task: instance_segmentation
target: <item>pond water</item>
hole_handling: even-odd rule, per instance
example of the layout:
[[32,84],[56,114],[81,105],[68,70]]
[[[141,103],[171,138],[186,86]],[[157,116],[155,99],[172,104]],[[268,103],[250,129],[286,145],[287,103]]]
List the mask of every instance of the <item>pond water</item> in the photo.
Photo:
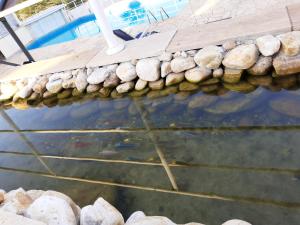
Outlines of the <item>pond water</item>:
[[[237,85],[210,85],[193,92],[179,92],[176,86],[161,91],[151,92],[142,97],[102,98],[98,93],[65,99],[52,98],[42,102],[34,102],[29,106],[23,102],[12,106],[8,102],[0,112],[0,188],[11,190],[21,186],[26,189],[53,189],[67,194],[82,206],[93,202],[97,197],[102,196],[119,209],[126,218],[136,210],[143,210],[149,215],[164,215],[179,223],[194,221],[210,225],[216,225],[233,218],[245,220],[253,224],[292,225],[299,225],[300,217],[300,81],[296,75],[283,78],[262,77],[250,80],[255,87],[243,82]],[[235,92],[227,89],[242,90],[248,86],[247,93]]]

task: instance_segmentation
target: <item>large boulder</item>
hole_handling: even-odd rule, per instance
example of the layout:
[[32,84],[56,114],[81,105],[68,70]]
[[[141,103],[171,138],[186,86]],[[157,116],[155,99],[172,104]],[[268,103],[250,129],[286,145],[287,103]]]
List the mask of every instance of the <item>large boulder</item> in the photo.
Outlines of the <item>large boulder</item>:
[[137,76],[136,70],[134,65],[129,62],[123,62],[117,67],[116,72],[117,75],[122,81],[127,82],[134,80]]
[[273,66],[275,69],[277,75],[288,75],[298,73],[300,72],[300,54],[299,54],[295,56],[286,56],[285,54],[281,53],[274,58],[273,62]]
[[8,212],[1,210],[0,211],[0,224],[3,225],[46,225],[48,224],[39,221],[30,219],[23,216],[17,215],[13,213]]
[[171,68],[174,73],[178,73],[183,72],[190,69],[194,68],[196,65],[194,59],[191,57],[185,57],[179,56],[181,57],[177,57],[171,61]]
[[279,35],[278,34],[277,38],[280,39],[282,47],[282,52],[287,56],[294,56],[300,53],[300,31],[294,31]]
[[224,50],[220,47],[215,46],[211,45],[200,50],[198,52],[195,56],[194,59],[198,66],[203,67],[210,69],[217,69],[221,65],[223,58],[224,54]]
[[271,56],[275,54],[279,51],[281,44],[280,40],[277,38],[271,35],[267,35],[260,37],[256,39],[256,45],[257,45],[259,50],[262,55],[268,57],[266,56]]
[[259,52],[255,44],[244,44],[238,46],[227,53],[223,61],[223,65],[228,68],[235,69],[248,69],[253,66],[256,62],[258,58],[259,54]]
[[211,76],[212,72],[211,70],[204,67],[197,67],[186,71],[185,74],[185,79],[192,83],[197,83],[203,81],[207,79]]
[[61,198],[53,196],[49,196],[45,195],[47,196],[42,196],[34,201],[27,210],[25,216],[29,218],[43,222],[47,224],[48,225],[77,225],[77,223],[76,218],[72,209],[68,203],[68,202],[64,200]]
[[90,205],[85,207],[81,210],[80,223],[80,225],[123,225],[124,221],[123,217],[119,211],[102,198],[98,198],[94,204],[95,205]]
[[156,58],[145,58],[147,59],[143,59],[139,60],[136,66],[136,71],[139,78],[145,81],[155,81],[159,79],[160,77],[160,61]]
[[252,67],[247,70],[248,73],[252,75],[265,75],[270,71],[272,67],[272,63],[273,61],[272,57],[270,57],[260,56],[258,60]]

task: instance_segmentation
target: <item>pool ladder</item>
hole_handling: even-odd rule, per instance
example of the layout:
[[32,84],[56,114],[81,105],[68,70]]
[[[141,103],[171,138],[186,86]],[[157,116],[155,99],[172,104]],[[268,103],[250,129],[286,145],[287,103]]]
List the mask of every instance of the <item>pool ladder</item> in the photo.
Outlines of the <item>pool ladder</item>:
[[[149,24],[151,24],[151,19],[152,17],[155,21],[156,22],[154,23],[159,22],[157,18],[151,10],[148,10],[147,15],[146,13]],[[170,17],[163,7],[161,7],[159,11],[161,18],[162,22],[163,21],[165,20],[164,16],[165,14],[166,19],[170,18]]]

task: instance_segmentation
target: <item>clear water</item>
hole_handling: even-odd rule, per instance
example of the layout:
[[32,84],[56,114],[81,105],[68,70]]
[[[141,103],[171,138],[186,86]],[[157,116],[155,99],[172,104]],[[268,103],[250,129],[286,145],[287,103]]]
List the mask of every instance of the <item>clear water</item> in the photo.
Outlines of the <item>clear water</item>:
[[[297,75],[284,78],[277,78],[270,81],[270,77],[261,77],[252,79],[251,83],[267,85],[249,89],[247,93],[237,93],[224,88],[221,84],[202,87],[194,92],[178,92],[177,87],[172,87],[159,92],[152,92],[143,97],[137,98],[126,96],[117,99],[101,98],[98,94],[62,99],[53,98],[29,107],[24,103],[14,104],[15,108],[3,107],[0,119],[0,188],[8,190],[21,187],[28,189],[52,189],[66,193],[82,206],[92,203],[97,197],[102,196],[113,204],[127,217],[136,210],[143,210],[149,215],[164,215],[179,223],[195,221],[210,225],[216,225],[233,218],[242,219],[256,225],[270,224],[275,225],[298,225],[300,220],[300,103],[300,83]],[[179,191],[175,191],[166,172],[160,154],[164,157],[176,181]],[[52,175],[43,165],[41,159],[56,176]]]

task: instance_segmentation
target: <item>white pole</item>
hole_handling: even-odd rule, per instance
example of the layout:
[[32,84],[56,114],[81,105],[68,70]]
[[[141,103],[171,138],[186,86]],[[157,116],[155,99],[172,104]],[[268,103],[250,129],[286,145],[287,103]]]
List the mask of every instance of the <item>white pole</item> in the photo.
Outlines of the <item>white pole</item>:
[[125,48],[124,42],[117,38],[113,33],[113,32],[112,28],[107,19],[104,12],[104,7],[102,1],[103,0],[89,0],[89,2],[91,9],[94,13],[96,17],[98,26],[99,26],[104,37],[108,45],[108,48],[106,52],[108,55],[112,55],[117,53],[121,51]]

